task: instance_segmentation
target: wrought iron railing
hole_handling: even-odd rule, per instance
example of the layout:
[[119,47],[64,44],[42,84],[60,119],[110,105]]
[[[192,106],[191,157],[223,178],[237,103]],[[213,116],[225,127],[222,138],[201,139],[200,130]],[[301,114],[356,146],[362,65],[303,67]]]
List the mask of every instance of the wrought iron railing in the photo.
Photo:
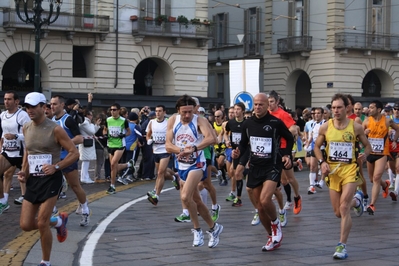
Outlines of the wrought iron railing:
[[310,52],[312,49],[312,36],[293,36],[295,37],[290,37],[279,39],[277,41],[277,53],[282,54],[286,53],[299,52]]
[[[89,14],[83,15],[77,15],[69,13],[60,13],[59,17],[54,23],[49,26],[43,26],[42,29],[56,30],[65,31],[76,31],[100,33],[105,33],[109,32],[110,25],[110,21],[109,16],[93,15]],[[29,29],[34,27],[30,24],[27,24],[20,20],[15,9],[3,9],[3,28],[18,28]],[[29,16],[32,17],[33,15],[33,11],[28,11]],[[45,17],[48,12],[44,11],[42,16]],[[21,10],[21,15],[25,16],[23,10]]]
[[152,20],[148,21],[141,19],[139,19],[132,22],[132,35],[155,36],[173,37],[190,38],[212,38],[213,27],[212,25],[202,24],[181,24],[177,22],[164,22],[160,23],[157,21]]
[[385,50],[395,52],[399,52],[399,36],[385,35],[381,35],[365,33],[342,32],[335,34],[335,44],[334,49],[348,49],[371,50],[378,50],[380,51]]

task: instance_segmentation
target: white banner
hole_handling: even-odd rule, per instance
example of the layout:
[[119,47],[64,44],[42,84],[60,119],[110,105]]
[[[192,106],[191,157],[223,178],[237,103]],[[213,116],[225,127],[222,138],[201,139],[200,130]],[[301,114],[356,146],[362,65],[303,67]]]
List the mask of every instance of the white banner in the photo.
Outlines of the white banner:
[[229,72],[230,102],[229,107],[233,104],[235,96],[239,93],[243,91],[249,92],[250,94],[254,96],[259,93],[259,75],[260,59],[252,59],[250,60],[229,60]]

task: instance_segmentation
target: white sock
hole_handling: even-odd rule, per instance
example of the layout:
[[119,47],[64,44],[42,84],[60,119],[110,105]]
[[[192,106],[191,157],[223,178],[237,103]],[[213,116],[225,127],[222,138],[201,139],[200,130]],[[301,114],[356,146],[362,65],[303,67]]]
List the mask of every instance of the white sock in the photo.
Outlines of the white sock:
[[53,213],[56,213],[57,211],[57,207],[55,205],[53,208]]
[[255,212],[258,213],[258,209],[255,209]]
[[319,186],[323,188],[324,184],[324,180],[322,178],[319,182]]
[[189,216],[189,214],[188,209],[183,209],[183,213],[187,216]]
[[43,263],[47,265],[45,266],[51,266],[51,265],[50,261],[46,261],[42,260],[41,263],[42,265]]
[[314,186],[315,184],[316,177],[316,173],[314,173],[310,172],[309,174],[309,178],[310,186]]
[[397,194],[399,194],[399,174],[396,174],[395,187],[394,189]]
[[60,216],[57,216],[57,225],[56,223],[55,227],[60,227],[62,224],[62,220]]
[[81,204],[82,208],[82,213],[86,214],[90,214],[88,213],[90,212],[88,206],[88,202],[87,199],[85,203]]
[[389,180],[392,185],[394,181],[394,176],[395,176],[391,169],[389,168],[388,167],[388,170]]
[[9,194],[10,193],[4,193],[4,198],[6,202],[8,202]]
[[279,209],[279,214],[284,214],[285,213],[284,209]]
[[212,210],[217,210],[218,206],[216,203],[216,205],[212,204]]
[[205,205],[207,205],[208,191],[206,189],[202,189],[200,192],[200,194],[202,201]]

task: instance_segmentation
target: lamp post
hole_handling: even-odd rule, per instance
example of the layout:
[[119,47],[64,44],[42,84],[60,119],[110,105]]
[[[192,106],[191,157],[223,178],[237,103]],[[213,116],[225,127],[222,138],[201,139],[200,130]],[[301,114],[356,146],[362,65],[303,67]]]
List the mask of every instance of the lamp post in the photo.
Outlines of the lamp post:
[[[41,92],[42,90],[40,84],[40,49],[41,29],[42,25],[49,25],[53,23],[57,20],[60,13],[60,7],[62,3],[62,0],[49,0],[50,5],[50,9],[47,18],[42,18],[42,14],[43,10],[42,5],[43,0],[19,0],[15,0],[16,10],[19,19],[27,24],[34,24],[35,40],[35,59],[34,72],[34,92]],[[28,1],[33,1],[33,7],[32,9],[33,13],[31,17],[29,17],[28,8]],[[21,3],[23,6],[23,10],[25,17],[22,16],[20,12],[20,7]],[[54,3],[56,6],[56,13],[54,18],[52,19],[53,14],[54,10]]]
[[152,86],[153,78],[153,77],[149,71],[145,77],[144,76],[144,81],[146,88],[146,95],[150,95],[150,91]]

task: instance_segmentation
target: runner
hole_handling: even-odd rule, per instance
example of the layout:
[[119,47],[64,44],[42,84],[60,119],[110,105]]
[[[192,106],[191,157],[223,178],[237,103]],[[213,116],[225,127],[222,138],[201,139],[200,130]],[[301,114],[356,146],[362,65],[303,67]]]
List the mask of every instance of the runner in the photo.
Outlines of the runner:
[[[272,196],[275,192],[280,179],[283,168],[287,169],[292,167],[291,151],[293,146],[293,136],[281,120],[271,115],[268,110],[268,96],[263,93],[259,93],[254,98],[254,116],[244,122],[242,126],[242,133],[241,140],[238,147],[233,150],[232,157],[237,160],[249,150],[250,152],[250,167],[247,186],[253,190],[249,195],[257,207],[260,219],[268,234],[268,240],[265,246],[262,247],[262,251],[270,251],[280,247],[283,236],[281,228],[281,224],[276,212],[276,208],[272,200]],[[280,141],[283,137],[287,142],[285,148],[280,148]]]
[[[79,153],[73,142],[68,136],[65,130],[52,121],[46,118],[45,113],[45,109],[46,99],[44,94],[33,92],[26,95],[24,104],[32,121],[24,125],[23,130],[26,146],[23,161],[23,165],[22,169],[18,174],[19,181],[26,182],[26,192],[21,211],[20,226],[22,230],[26,231],[39,230],[42,253],[42,260],[40,265],[50,265],[50,257],[52,246],[52,234],[50,230],[50,225],[56,227],[57,233],[57,238],[59,242],[64,242],[68,234],[66,226],[68,219],[68,214],[64,212],[60,213],[57,217],[50,218],[57,199],[58,194],[62,187],[62,181],[63,179],[61,170],[69,166],[79,159]],[[60,160],[61,148],[68,153],[63,160]]]
[[[166,140],[166,148],[167,152],[177,154],[177,166],[180,178],[181,191],[180,196],[184,206],[188,209],[194,227],[191,232],[194,234],[193,247],[202,246],[204,242],[203,238],[203,234],[198,221],[198,212],[211,229],[207,232],[209,236],[209,240],[208,247],[212,248],[217,246],[219,242],[219,237],[223,230],[223,226],[213,221],[211,216],[207,208],[202,201],[199,193],[198,186],[199,182],[207,178],[204,175],[206,170],[205,159],[202,149],[214,144],[216,140],[209,126],[209,122],[204,119],[199,119],[195,113],[196,101],[187,95],[180,97],[176,104],[178,115],[172,117],[168,120]],[[204,136],[199,138],[199,132]]]
[[[392,142],[398,141],[398,139],[394,140],[395,130],[390,129],[390,153],[393,159],[389,161],[390,167],[396,174],[393,191],[390,192],[389,196],[390,195],[392,199],[392,201],[397,201],[399,190],[399,145],[397,145],[396,149],[393,149],[393,144]],[[396,102],[393,108],[393,122],[397,125],[399,125],[399,102]],[[391,185],[390,188],[392,190]],[[392,181],[391,184],[392,186]]]
[[389,180],[382,181],[382,177],[387,161],[387,157],[389,154],[389,149],[388,130],[390,126],[395,132],[391,148],[396,149],[397,144],[396,141],[399,136],[399,127],[389,118],[387,118],[381,114],[383,108],[383,104],[380,101],[376,100],[369,103],[369,117],[366,118],[363,123],[363,127],[370,143],[372,148],[372,150],[367,158],[367,167],[370,180],[373,184],[372,189],[372,198],[367,210],[370,215],[374,215],[376,209],[375,204],[379,195],[380,187],[384,190],[382,194],[383,198],[387,197],[389,193],[389,187],[390,185]]
[[[363,193],[355,190],[361,180],[358,175],[358,168],[357,159],[364,161],[369,154],[371,149],[370,145],[365,136],[363,131],[362,126],[350,119],[346,115],[346,109],[348,106],[348,98],[341,94],[337,94],[333,96],[331,104],[334,118],[323,124],[320,128],[314,149],[314,153],[323,173],[326,177],[326,183],[330,190],[330,198],[333,209],[336,216],[341,219],[341,226],[340,239],[333,257],[336,259],[345,259],[348,257],[346,249],[346,245],[351,227],[352,223],[350,214],[350,210],[353,206],[356,215],[359,216],[363,214],[363,207],[362,205]],[[356,145],[357,139],[364,145],[365,149],[364,153],[359,155]],[[325,158],[321,149],[326,141],[326,156]]]

